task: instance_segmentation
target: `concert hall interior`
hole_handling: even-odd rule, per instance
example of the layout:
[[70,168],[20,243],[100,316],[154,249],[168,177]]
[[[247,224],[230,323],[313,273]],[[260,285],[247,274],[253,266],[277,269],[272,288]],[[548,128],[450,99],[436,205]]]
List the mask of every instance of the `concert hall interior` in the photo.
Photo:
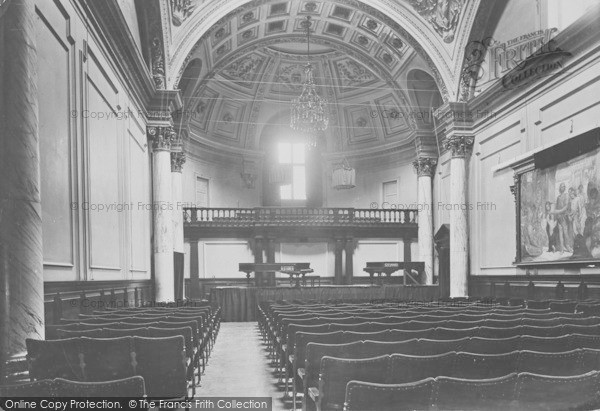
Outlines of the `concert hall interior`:
[[600,0],[0,0],[0,408],[11,409],[10,398],[129,398],[149,400],[166,397],[182,408],[214,409],[239,408],[322,411],[600,409]]

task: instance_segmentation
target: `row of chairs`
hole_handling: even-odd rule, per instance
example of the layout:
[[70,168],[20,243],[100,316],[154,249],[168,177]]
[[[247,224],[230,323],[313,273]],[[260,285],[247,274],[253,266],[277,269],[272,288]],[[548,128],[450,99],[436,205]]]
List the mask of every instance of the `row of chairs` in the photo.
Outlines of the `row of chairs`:
[[28,364],[31,381],[60,378],[73,381],[90,382],[109,382],[135,376],[143,376],[147,396],[154,397],[181,398],[188,394],[184,337],[180,336],[158,338],[128,337],[101,339],[81,337],[50,341],[26,339]]
[[367,336],[360,333],[340,331],[326,334],[310,333],[298,333],[295,355],[291,360],[293,364],[292,379],[293,397],[295,401],[298,390],[306,394],[310,387],[317,387],[321,361],[323,357],[329,356],[340,358],[365,358],[374,357],[385,354],[400,354],[422,356],[439,355],[450,352],[457,351],[483,355],[488,354],[492,355],[503,354],[519,350],[552,353],[584,348],[600,350],[600,335],[590,335],[572,334],[556,337],[538,337],[522,335],[503,339],[493,339],[474,337],[466,337],[454,340],[408,339],[404,340],[396,338],[393,331],[384,331]]
[[475,354],[459,352],[453,352],[429,356],[415,356],[396,354],[360,359],[345,359],[326,356],[322,358],[320,368],[319,387],[308,387],[309,399],[315,402],[317,411],[332,410],[341,410],[345,401],[346,385],[353,380],[384,384],[404,384],[441,376],[459,378],[482,379],[496,378],[517,372],[524,372],[552,376],[575,376],[600,369],[600,350],[579,349],[573,351],[558,353],[543,353],[528,351],[515,351],[504,354]]
[[499,378],[489,379],[464,379],[440,376],[406,384],[381,384],[351,380],[346,387],[344,410],[349,411],[459,410],[464,411],[496,410],[511,411],[529,410],[534,411],[592,410],[600,408],[598,389],[600,385],[600,371],[593,371],[585,374],[573,376],[550,376],[527,373],[513,373]]
[[38,397],[55,398],[88,397],[102,398],[106,397],[135,398],[142,398],[146,395],[144,380],[140,375],[106,382],[83,382],[67,380],[62,378],[46,379],[36,381],[22,384],[0,386],[0,398],[33,398]]
[[[598,339],[594,337],[600,335],[600,320],[577,309],[577,303],[569,301],[551,301],[545,306],[503,306],[495,304],[480,304],[471,301],[460,304],[442,305],[400,304],[388,301],[371,304],[366,303],[314,304],[264,303],[259,306],[259,327],[281,372],[285,371],[286,395],[290,375],[292,379],[294,406],[298,385],[304,393],[304,409],[312,409],[307,402],[310,387],[314,398],[319,401],[316,375],[323,374],[320,362],[328,351],[334,357],[363,358],[373,352],[375,356],[386,350],[393,350],[387,354],[449,355],[458,351],[481,351],[482,356],[493,355],[494,350],[501,350],[503,355],[516,350],[538,350],[535,344],[541,344],[540,350],[556,353],[570,349],[598,348]],[[332,409],[341,409],[345,393],[344,378],[336,391],[337,399]],[[533,367],[513,369],[509,367],[498,375],[519,371],[544,371]],[[599,369],[597,362],[587,362],[593,368],[582,371]],[[371,338],[385,341],[363,341]],[[566,363],[574,364],[571,357]],[[327,336],[331,337],[335,341],[327,341]],[[395,353],[392,345],[401,352]],[[309,350],[314,346],[314,356]],[[435,372],[430,377],[438,377]]]
[[[97,352],[103,352],[98,348],[106,344],[113,345],[127,337],[141,337],[137,341],[155,340],[159,346],[164,343],[166,337],[177,337],[183,339],[183,349],[174,339],[170,340],[176,344],[168,349],[178,351],[180,358],[183,352],[183,359],[178,360],[178,364],[184,366],[183,383],[187,381],[185,392],[174,388],[182,382],[178,375],[172,379],[169,384],[165,384],[166,392],[187,395],[187,388],[191,388],[193,395],[203,372],[220,327],[220,309],[214,310],[209,306],[202,305],[194,307],[186,306],[158,307],[131,307],[123,309],[95,311],[91,314],[80,314],[78,319],[61,319],[61,324],[46,326],[47,343],[62,345],[65,341],[82,340],[78,337],[84,337],[86,342],[82,347],[93,347],[86,353],[95,357]],[[113,381],[116,376],[103,373],[101,368],[89,368],[84,361],[86,374],[78,376],[77,380],[93,379],[95,381]],[[158,373],[156,378],[147,383],[147,387],[150,392],[157,392],[159,387]],[[32,380],[43,378],[36,368],[30,362],[30,376]],[[132,345],[128,351],[130,355],[134,355],[133,361],[135,365],[138,350]],[[127,363],[123,363],[122,372],[129,373]],[[117,352],[123,353],[127,351],[122,344]],[[64,357],[58,356],[54,361],[59,363]],[[154,354],[159,357],[163,354],[158,349]],[[72,342],[65,350],[73,350]],[[81,351],[74,350],[85,357],[87,356]],[[59,375],[53,375],[57,377],[70,377]],[[53,359],[47,359],[50,363]]]
[[592,335],[600,333],[600,318],[583,318],[579,319],[565,318],[557,318],[558,321],[552,322],[545,320],[531,320],[531,322],[522,322],[490,323],[486,320],[477,322],[458,322],[454,321],[436,322],[422,322],[412,321],[396,323],[386,323],[385,317],[377,322],[356,323],[351,321],[341,323],[315,320],[307,323],[295,324],[289,324],[286,332],[285,343],[281,343],[276,338],[273,342],[275,349],[275,357],[287,378],[292,365],[290,359],[295,353],[295,337],[299,331],[310,332],[329,332],[340,330],[368,333],[377,332],[385,330],[396,330],[395,337],[399,339],[423,338],[438,339],[455,339],[469,336],[489,338],[506,338],[521,335],[546,336],[546,337],[577,333]]

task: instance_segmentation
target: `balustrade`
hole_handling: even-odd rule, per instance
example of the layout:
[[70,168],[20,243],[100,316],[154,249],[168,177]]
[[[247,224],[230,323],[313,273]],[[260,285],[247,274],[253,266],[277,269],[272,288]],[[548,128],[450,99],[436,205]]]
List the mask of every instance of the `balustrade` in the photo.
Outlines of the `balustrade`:
[[354,226],[374,226],[395,224],[396,225],[416,225],[418,221],[418,211],[411,209],[385,209],[325,208],[295,207],[264,207],[262,208],[184,208],[184,222],[188,225],[197,225],[247,227],[260,226],[312,225],[325,226],[331,225]]

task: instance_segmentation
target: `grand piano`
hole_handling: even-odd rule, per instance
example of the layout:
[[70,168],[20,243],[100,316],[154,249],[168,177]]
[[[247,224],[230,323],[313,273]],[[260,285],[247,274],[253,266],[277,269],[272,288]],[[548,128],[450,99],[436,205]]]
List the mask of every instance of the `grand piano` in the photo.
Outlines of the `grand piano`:
[[248,285],[251,285],[251,272],[255,273],[255,287],[276,286],[274,273],[273,275],[268,275],[268,273],[280,272],[290,275],[290,282],[293,282],[295,276],[295,286],[299,288],[301,279],[303,279],[305,275],[314,272],[310,267],[310,263],[239,263],[239,271],[246,273]]
[[412,261],[410,262],[367,262],[364,271],[370,274],[370,283],[373,284],[375,275],[376,273],[378,275],[379,283],[383,285],[383,274],[389,278],[393,273],[402,270],[404,274],[403,279],[403,285],[410,285],[421,284],[424,273],[424,262]]

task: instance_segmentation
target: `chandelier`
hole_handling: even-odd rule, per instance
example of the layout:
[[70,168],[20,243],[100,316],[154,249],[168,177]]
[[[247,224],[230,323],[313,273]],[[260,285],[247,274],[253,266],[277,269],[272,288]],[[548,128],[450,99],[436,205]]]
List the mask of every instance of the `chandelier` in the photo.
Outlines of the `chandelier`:
[[327,100],[319,96],[315,88],[313,73],[313,68],[310,62],[310,35],[311,19],[308,15],[305,23],[307,31],[307,64],[305,68],[306,77],[303,86],[301,94],[296,98],[292,99],[291,118],[290,127],[295,130],[299,131],[308,135],[308,142],[309,146],[316,146],[317,138],[317,134],[323,131],[327,128],[329,121],[327,110]]

